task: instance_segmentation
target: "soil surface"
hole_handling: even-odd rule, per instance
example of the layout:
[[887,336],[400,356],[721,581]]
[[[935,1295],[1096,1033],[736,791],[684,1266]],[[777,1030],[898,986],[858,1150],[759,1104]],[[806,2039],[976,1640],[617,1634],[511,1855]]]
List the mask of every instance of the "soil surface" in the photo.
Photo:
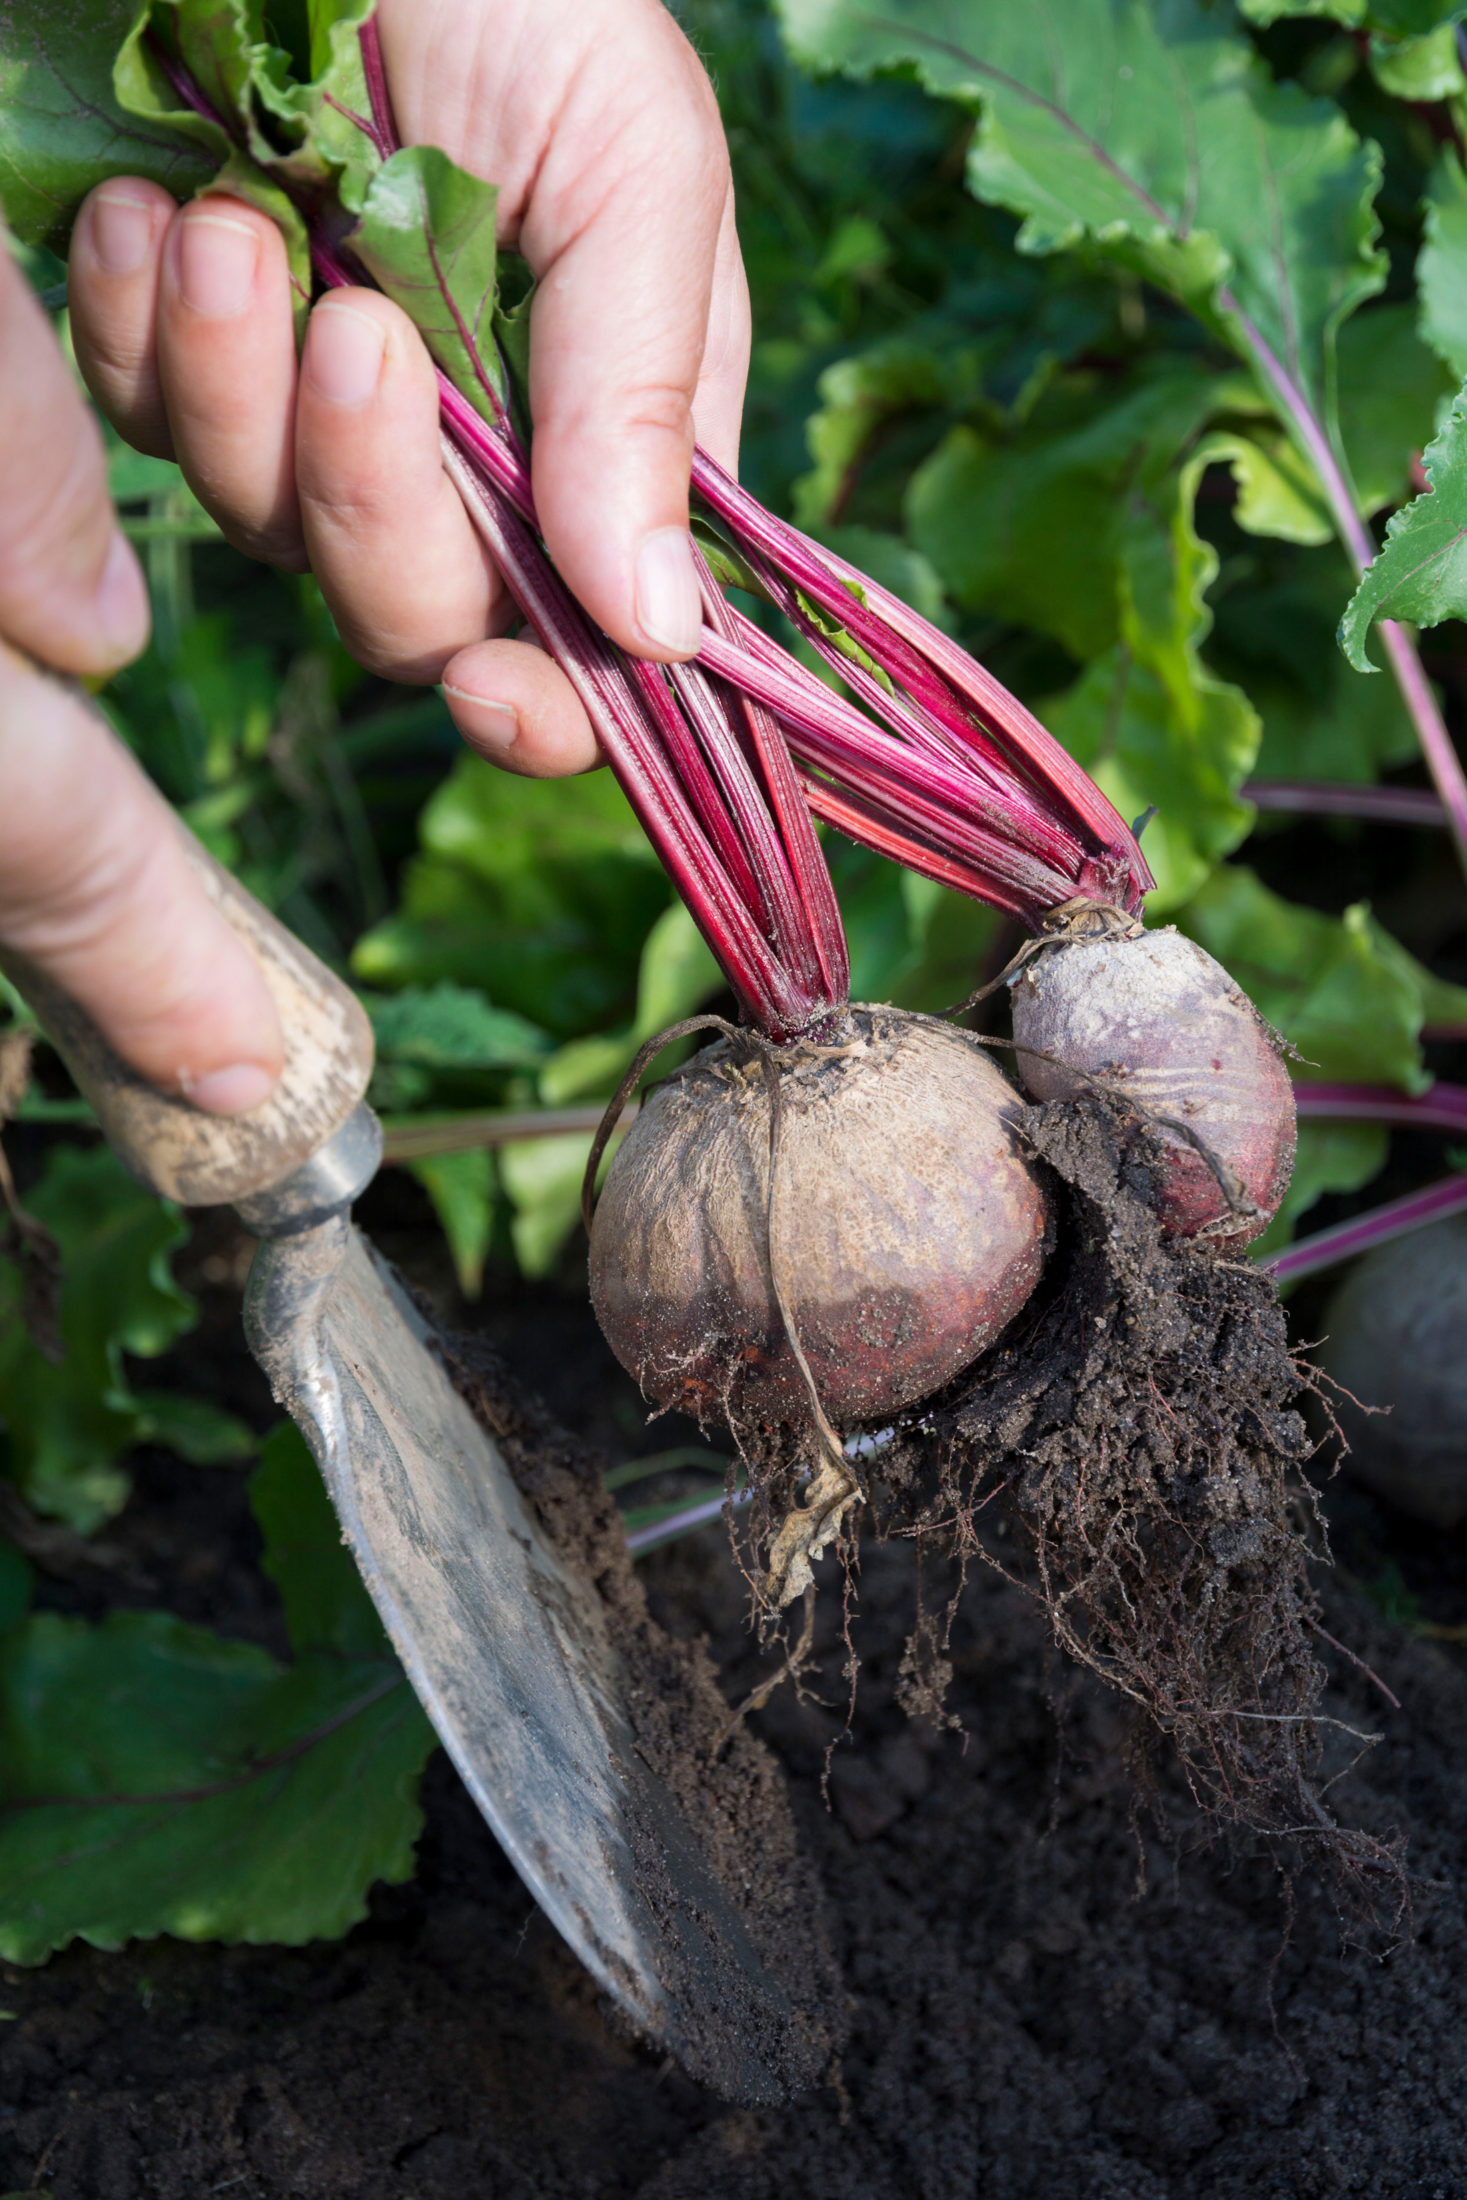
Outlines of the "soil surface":
[[[430,1771],[417,1880],[374,1896],[371,1919],[340,1943],[288,1950],[149,1943],[112,1956],[76,1946],[39,1971],[1,1969],[0,2189],[70,2200],[449,2200],[945,2200],[977,2191],[994,2200],[1467,2200],[1467,1942],[1460,1889],[1467,1857],[1467,1672],[1457,1645],[1419,1633],[1467,1620],[1467,1540],[1429,1535],[1337,1482],[1324,1491],[1340,1568],[1322,1587],[1324,1620],[1400,1697],[1397,1712],[1354,1664],[1334,1658],[1328,1709],[1384,1739],[1334,1793],[1342,1818],[1410,1838],[1412,1918],[1390,1952],[1348,1945],[1323,1882],[1285,1879],[1269,1854],[1208,1839],[1174,1780],[1165,1844],[1135,1808],[1134,1731],[1121,1701],[1054,1651],[1035,1601],[985,1566],[973,1570],[952,1636],[951,1729],[909,1721],[897,1700],[920,1587],[910,1544],[866,1545],[851,1620],[862,1667],[849,1736],[839,1574],[823,1565],[814,1699],[783,1689],[751,1723],[783,1763],[800,1835],[831,1903],[851,2032],[830,2078],[780,2110],[733,2109],[629,2041],[538,1914],[442,1759]],[[280,1647],[240,1476],[142,1457],[137,1496],[111,1536],[133,1559],[131,1576],[51,1583],[46,1599],[74,1610],[144,1601]],[[577,1298],[510,1284],[478,1313],[484,1331],[581,1437],[616,1451],[660,1451],[686,1432],[650,1428]],[[638,1566],[655,1616],[688,1644],[705,1635],[728,1699],[740,1702],[772,1660],[749,1642],[742,1586],[717,1523]],[[268,1422],[271,1410],[237,1336],[240,1249],[215,1228],[196,1245],[191,1283],[204,1286],[206,1324],[178,1355],[178,1378]],[[382,1247],[432,1290],[408,1189],[382,1191],[370,1223]]]

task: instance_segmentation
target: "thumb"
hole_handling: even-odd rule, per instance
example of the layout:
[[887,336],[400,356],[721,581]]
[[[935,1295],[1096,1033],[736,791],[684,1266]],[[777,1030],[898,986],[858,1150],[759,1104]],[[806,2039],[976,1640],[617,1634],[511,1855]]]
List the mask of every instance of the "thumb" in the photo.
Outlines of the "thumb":
[[185,1095],[208,1112],[231,1116],[266,1100],[283,1067],[283,1040],[272,998],[257,965],[198,883],[172,813],[123,744],[82,697],[32,668],[0,643],[0,943],[38,967],[85,1011],[115,1051],[153,1085]]

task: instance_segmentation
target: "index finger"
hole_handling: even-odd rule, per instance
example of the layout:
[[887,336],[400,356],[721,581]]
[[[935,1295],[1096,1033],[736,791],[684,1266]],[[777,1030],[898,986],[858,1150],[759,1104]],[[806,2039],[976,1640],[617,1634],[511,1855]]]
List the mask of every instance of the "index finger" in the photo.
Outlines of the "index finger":
[[109,497],[102,441],[43,312],[0,236],[0,634],[61,671],[96,674],[108,672],[135,655],[146,643],[149,627],[148,597],[133,550],[119,531]]

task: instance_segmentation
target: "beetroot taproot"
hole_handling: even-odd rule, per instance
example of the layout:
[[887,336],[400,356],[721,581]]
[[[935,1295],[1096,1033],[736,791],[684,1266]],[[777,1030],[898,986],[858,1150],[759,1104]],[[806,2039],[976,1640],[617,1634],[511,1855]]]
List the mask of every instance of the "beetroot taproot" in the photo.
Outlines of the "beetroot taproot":
[[591,1295],[602,1329],[622,1363],[658,1403],[738,1423],[803,1420],[811,1400],[771,1285],[771,1258],[823,1410],[838,1427],[890,1413],[937,1390],[989,1344],[1027,1299],[1042,1271],[1047,1202],[1013,1127],[1020,1097],[973,1041],[947,1026],[885,1008],[855,1008],[847,1036],[835,1046],[784,1049],[779,1062],[775,1197],[769,1201],[772,1102],[762,1053],[724,1038],[651,1093],[614,1160],[595,1214],[590,1251]]

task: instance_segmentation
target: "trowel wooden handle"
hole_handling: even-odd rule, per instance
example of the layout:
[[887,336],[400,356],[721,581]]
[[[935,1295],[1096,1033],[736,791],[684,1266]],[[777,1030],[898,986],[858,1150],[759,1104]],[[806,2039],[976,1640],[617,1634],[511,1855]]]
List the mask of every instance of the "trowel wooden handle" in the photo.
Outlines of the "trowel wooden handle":
[[7,953],[3,966],[29,1002],[93,1108],[111,1145],[133,1174],[156,1191],[191,1206],[234,1203],[279,1182],[309,1158],[346,1121],[365,1091],[373,1061],[372,1029],[356,997],[186,833],[187,852],[207,893],[256,958],[276,1002],[287,1046],[284,1073],[273,1095],[259,1107],[235,1117],[211,1116],[152,1087],[115,1055],[82,1010],[34,967]]

